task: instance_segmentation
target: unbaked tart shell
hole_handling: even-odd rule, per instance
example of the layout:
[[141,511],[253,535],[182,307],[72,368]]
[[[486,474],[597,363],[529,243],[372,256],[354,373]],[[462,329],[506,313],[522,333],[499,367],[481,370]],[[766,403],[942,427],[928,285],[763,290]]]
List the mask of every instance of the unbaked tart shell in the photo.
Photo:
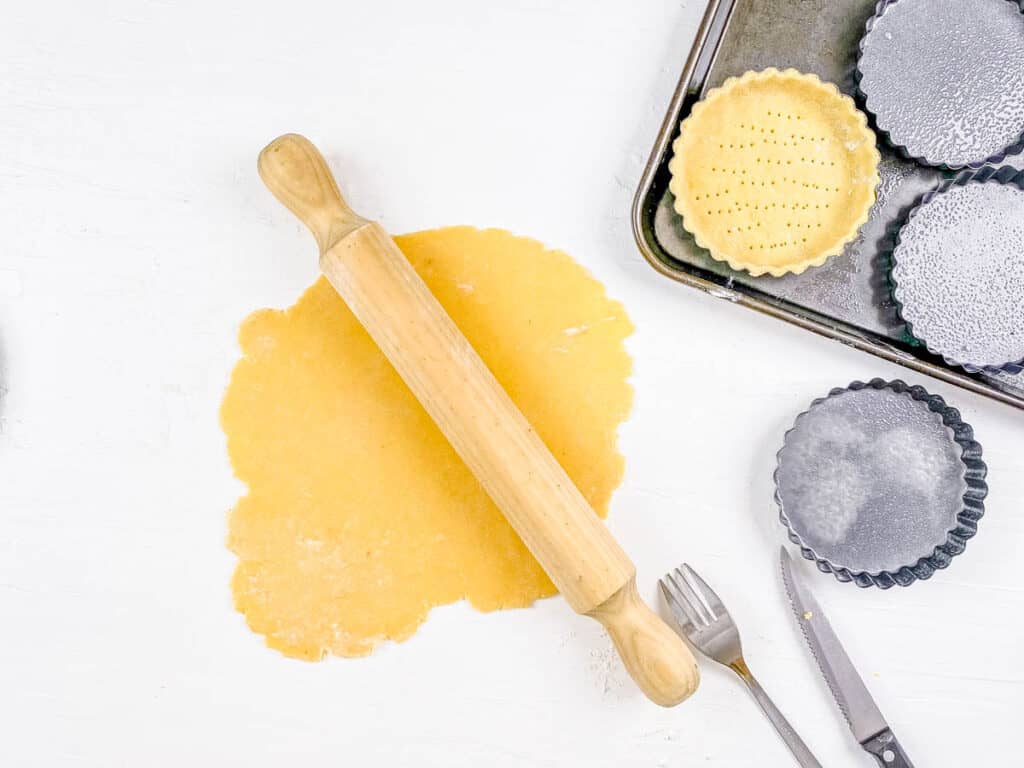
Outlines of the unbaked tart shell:
[[851,98],[841,93],[835,85],[792,69],[781,71],[772,68],[728,79],[720,88],[712,89],[681,124],[669,166],[674,205],[686,229],[713,258],[755,275],[799,274],[842,252],[867,220],[876,198],[880,157],[873,132]]

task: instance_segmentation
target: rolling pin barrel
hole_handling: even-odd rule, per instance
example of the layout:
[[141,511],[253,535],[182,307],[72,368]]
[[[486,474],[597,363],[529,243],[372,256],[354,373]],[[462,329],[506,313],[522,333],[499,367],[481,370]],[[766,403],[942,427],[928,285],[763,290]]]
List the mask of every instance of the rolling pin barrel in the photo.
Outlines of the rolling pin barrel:
[[534,555],[564,597],[577,612],[592,616],[606,626],[631,674],[650,699],[667,707],[692,694],[699,680],[694,659],[680,639],[637,597],[635,568],[577,488],[383,228],[356,215],[343,200],[323,157],[307,139],[290,133],[273,141],[261,152],[258,167],[261,178],[274,195],[310,228],[320,248],[320,268]]

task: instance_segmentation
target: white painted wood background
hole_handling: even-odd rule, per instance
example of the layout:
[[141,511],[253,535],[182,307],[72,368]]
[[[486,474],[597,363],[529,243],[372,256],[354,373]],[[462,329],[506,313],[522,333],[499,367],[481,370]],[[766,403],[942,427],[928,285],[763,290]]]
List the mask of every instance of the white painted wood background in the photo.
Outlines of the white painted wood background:
[[707,665],[699,695],[674,711],[655,708],[637,694],[596,623],[573,615],[557,598],[523,611],[481,615],[460,604],[436,610],[415,638],[364,660],[303,664],[268,651],[231,608],[228,581],[235,560],[225,548],[225,514],[241,490],[227,464],[216,412],[236,349],[236,325],[253,308],[286,305],[317,275],[311,238],[259,184],[253,163],[261,145],[283,131],[303,131],[320,143],[356,206],[397,233],[453,223],[504,227],[570,251],[627,304],[634,320],[636,410],[621,434],[629,468],[608,522],[639,564],[642,591],[652,599],[656,577],[685,557],[716,585],[741,624],[751,665],[826,766],[865,766],[797,633],[776,575],[775,550],[782,538],[770,500],[772,459],[786,425],[812,398],[856,378],[905,376],[948,397],[975,426],[990,465],[991,497],[979,535],[950,570],[908,590],[863,591],[816,576],[812,583],[918,767],[1009,765],[1019,761],[1024,635],[1024,415],[657,277],[637,254],[627,222],[631,195],[702,11],[702,0],[547,0],[399,2],[64,1],[4,4],[0,29],[0,354],[4,395],[0,413],[0,765],[18,768],[77,766],[667,766],[790,767],[791,759],[735,678]]

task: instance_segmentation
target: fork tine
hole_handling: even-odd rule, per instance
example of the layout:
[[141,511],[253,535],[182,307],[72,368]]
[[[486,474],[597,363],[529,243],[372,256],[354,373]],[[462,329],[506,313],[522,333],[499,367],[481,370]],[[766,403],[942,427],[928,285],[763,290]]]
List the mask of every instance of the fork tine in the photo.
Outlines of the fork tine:
[[683,634],[689,636],[695,628],[693,622],[690,617],[674,587],[667,579],[667,577],[664,577],[658,581],[662,594],[669,608],[671,613]]
[[713,622],[714,618],[705,608],[691,586],[684,579],[681,572],[678,568],[666,576],[676,588],[677,593],[688,608],[688,613],[695,617],[695,624],[700,627],[707,627]]
[[692,598],[701,610],[705,612],[708,618],[708,623],[714,622],[717,618],[716,612],[714,611],[710,602],[702,592],[698,582],[691,577],[693,571],[685,563],[681,567],[676,569],[679,578],[686,587],[688,591],[692,594]]
[[694,619],[683,597],[680,593],[677,587],[670,578],[670,574],[665,574],[667,575],[658,581],[667,603],[680,624],[695,624]]
[[702,578],[702,577],[687,564],[683,564],[682,568],[689,584],[690,584],[708,607],[712,614],[717,617],[719,614],[727,612],[722,601],[717,594]]

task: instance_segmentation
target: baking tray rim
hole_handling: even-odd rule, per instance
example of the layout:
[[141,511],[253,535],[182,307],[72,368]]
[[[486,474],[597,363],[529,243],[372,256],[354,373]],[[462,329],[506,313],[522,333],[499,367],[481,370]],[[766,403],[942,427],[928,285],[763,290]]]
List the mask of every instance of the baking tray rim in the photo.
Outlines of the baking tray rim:
[[[698,64],[710,41],[715,47],[706,63],[704,77],[710,71],[718,52],[719,46],[727,31],[737,0],[708,0],[692,47],[684,65],[641,177],[632,202],[630,219],[635,242],[643,257],[659,274],[734,304],[738,304],[923,374],[1024,411],[1024,400],[954,370],[948,369],[893,347],[880,337],[869,339],[862,334],[876,335],[863,329],[835,320],[836,325],[797,315],[742,290],[733,290],[695,274],[673,268],[654,251],[661,247],[647,238],[646,231],[653,233],[653,227],[645,228],[645,213],[657,174],[668,161],[668,153],[680,120],[680,114],[693,85]],[[712,27],[721,12],[723,20],[718,38],[711,41]],[[852,330],[846,330],[839,325],[847,325]]]

